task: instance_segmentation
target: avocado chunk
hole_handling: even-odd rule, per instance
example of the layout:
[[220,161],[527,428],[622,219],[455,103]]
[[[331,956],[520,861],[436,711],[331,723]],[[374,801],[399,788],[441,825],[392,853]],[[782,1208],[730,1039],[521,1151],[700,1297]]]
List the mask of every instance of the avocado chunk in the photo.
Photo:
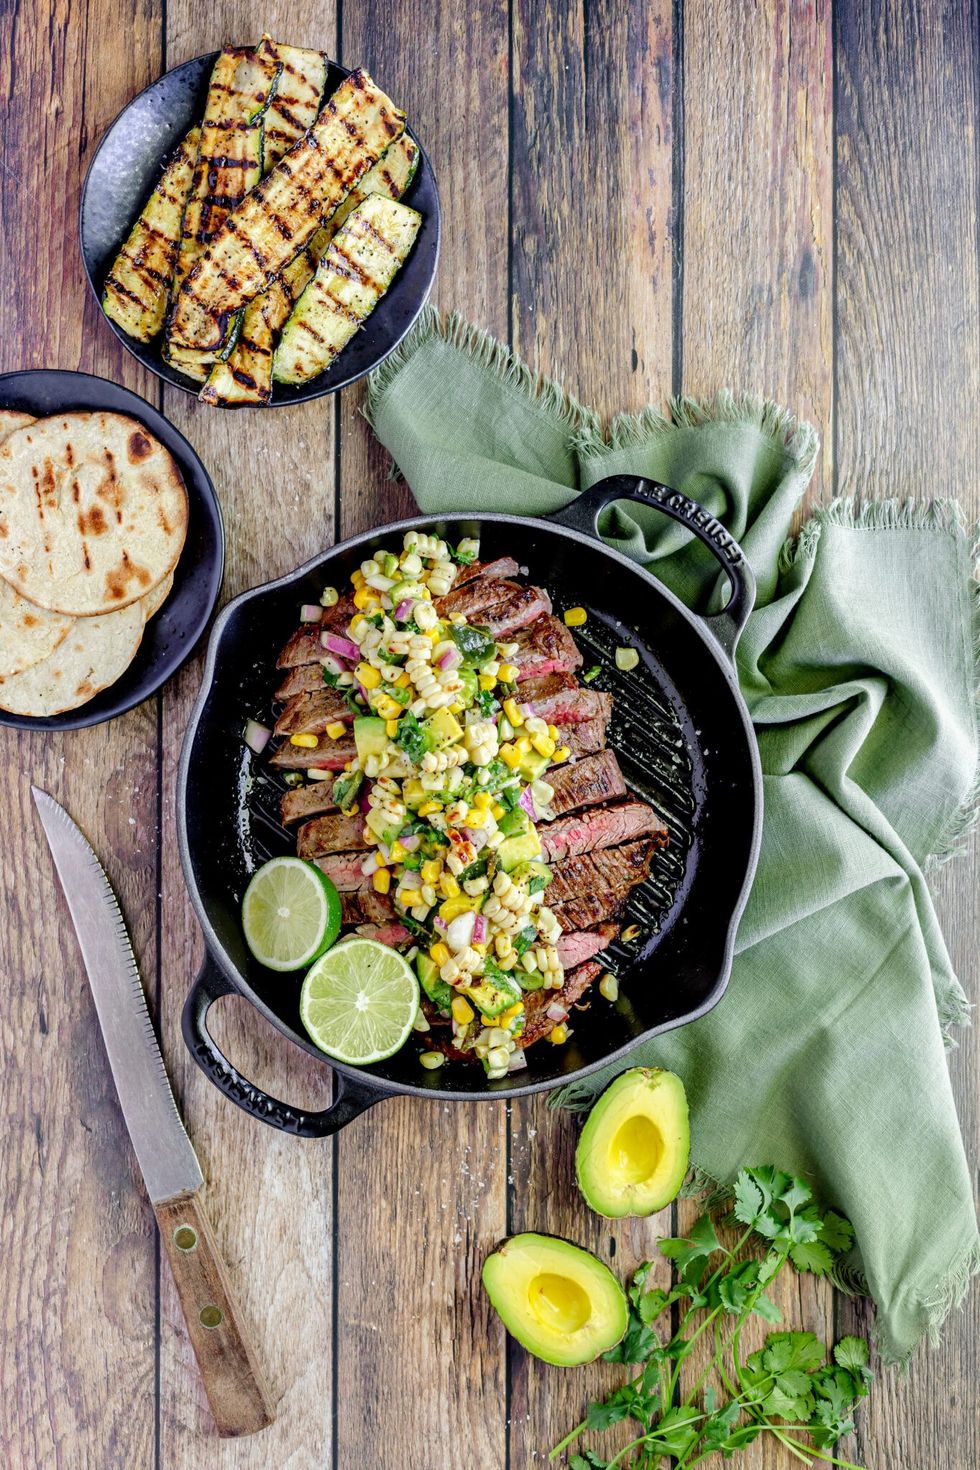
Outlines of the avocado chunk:
[[490,1301],[507,1329],[531,1354],[550,1364],[569,1367],[589,1362],[613,1347],[623,1338],[628,1322],[627,1300],[622,1288],[607,1266],[581,1247],[553,1236],[525,1233],[511,1237],[486,1258],[481,1276]]
[[510,973],[495,968],[491,976],[484,976],[479,983],[465,987],[467,996],[485,1017],[493,1019],[523,999],[520,986]]
[[633,1068],[618,1076],[595,1103],[580,1136],[576,1151],[576,1174],[581,1193],[594,1212],[607,1217],[646,1216],[663,1208],[677,1196],[688,1168],[690,1141],[687,1099],[682,1081],[675,1074],[657,1069]]
[[364,762],[369,755],[379,756],[384,753],[388,739],[384,720],[376,716],[359,716],[354,719],[354,735],[359,761]]
[[523,834],[506,838],[496,850],[496,858],[499,867],[509,873],[521,863],[536,859],[541,853],[541,843],[536,831],[532,828]]
[[444,707],[439,709],[422,723],[422,732],[429,751],[434,752],[460,739],[463,733],[462,727],[448,709]]
[[550,765],[550,758],[532,748],[523,754],[517,767],[517,774],[530,783],[542,777]]
[[431,957],[421,952],[417,955],[415,963],[418,978],[423,991],[430,1001],[440,1009],[449,1012],[454,992],[450,986],[440,978],[439,967]]

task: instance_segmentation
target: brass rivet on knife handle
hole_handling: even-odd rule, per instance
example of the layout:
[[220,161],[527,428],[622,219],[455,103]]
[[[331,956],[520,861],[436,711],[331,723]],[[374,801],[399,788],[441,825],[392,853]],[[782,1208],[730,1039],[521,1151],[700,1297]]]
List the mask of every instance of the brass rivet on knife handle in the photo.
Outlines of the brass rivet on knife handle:
[[230,1437],[254,1433],[270,1424],[274,1417],[269,1391],[255,1357],[216,1242],[204,1209],[200,1191],[155,1204],[154,1208],[211,1409],[220,1435]]

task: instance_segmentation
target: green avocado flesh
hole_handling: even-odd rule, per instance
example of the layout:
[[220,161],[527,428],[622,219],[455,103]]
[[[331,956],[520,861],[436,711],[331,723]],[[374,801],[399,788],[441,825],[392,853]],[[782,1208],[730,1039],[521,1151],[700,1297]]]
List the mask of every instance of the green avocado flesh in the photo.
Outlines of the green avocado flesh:
[[623,1288],[605,1265],[584,1249],[556,1237],[527,1233],[512,1236],[485,1259],[482,1277],[489,1299],[509,1332],[534,1356],[556,1366],[574,1366],[591,1361],[620,1342],[628,1324],[628,1307]]
[[580,1191],[594,1212],[607,1217],[646,1216],[663,1208],[677,1196],[688,1168],[690,1137],[687,1101],[683,1083],[674,1073],[653,1069],[633,1068],[617,1077],[594,1105],[580,1136],[576,1151],[576,1172]]

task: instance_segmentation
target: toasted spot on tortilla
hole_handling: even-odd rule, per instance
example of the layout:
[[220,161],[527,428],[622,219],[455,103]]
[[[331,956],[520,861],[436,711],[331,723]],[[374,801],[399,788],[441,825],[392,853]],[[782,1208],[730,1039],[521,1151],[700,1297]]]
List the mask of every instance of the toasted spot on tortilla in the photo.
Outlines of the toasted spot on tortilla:
[[80,513],[77,519],[78,527],[82,536],[91,535],[103,535],[109,527],[101,507],[93,504],[86,515],[84,511]]
[[147,457],[152,451],[153,446],[145,434],[137,431],[130,435],[128,442],[128,456],[130,463],[138,463]]

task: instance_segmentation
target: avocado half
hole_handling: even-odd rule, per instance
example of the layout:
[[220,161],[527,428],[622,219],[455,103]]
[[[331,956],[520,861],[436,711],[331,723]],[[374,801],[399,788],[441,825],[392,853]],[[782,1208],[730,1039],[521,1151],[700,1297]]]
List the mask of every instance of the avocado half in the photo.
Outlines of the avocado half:
[[490,1300],[508,1331],[533,1355],[555,1366],[573,1366],[587,1363],[619,1343],[628,1325],[628,1307],[624,1290],[606,1265],[581,1247],[556,1237],[525,1232],[508,1239],[484,1261],[482,1280]]
[[675,1074],[657,1069],[633,1068],[617,1077],[596,1102],[585,1124],[576,1149],[576,1173],[580,1191],[592,1209],[604,1217],[645,1216],[662,1209],[677,1196],[688,1168],[690,1145],[688,1107],[683,1083]]

